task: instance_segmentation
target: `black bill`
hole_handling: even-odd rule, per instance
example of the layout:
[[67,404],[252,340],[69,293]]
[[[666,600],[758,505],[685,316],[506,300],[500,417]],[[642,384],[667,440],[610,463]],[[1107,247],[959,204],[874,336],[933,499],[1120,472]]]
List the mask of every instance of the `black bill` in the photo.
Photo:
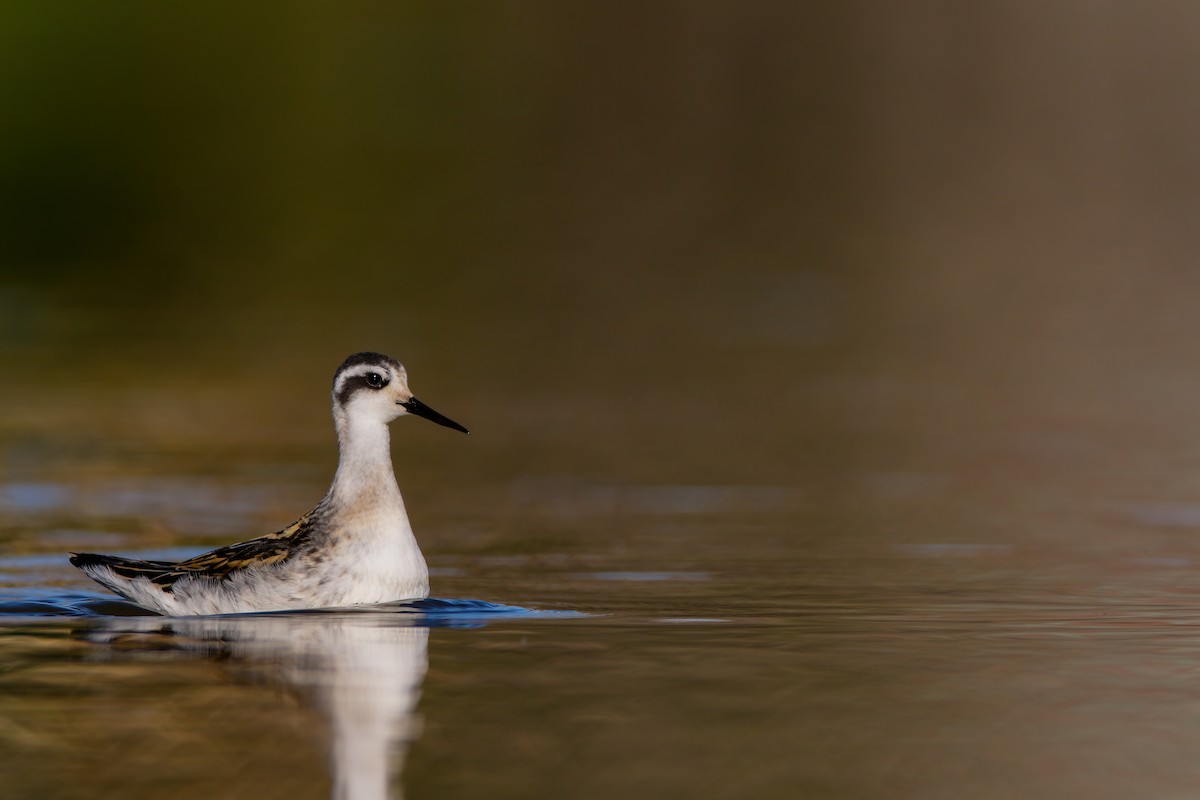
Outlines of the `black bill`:
[[469,434],[469,430],[456,422],[444,416],[413,397],[406,402],[400,403],[410,414],[424,418],[441,425]]

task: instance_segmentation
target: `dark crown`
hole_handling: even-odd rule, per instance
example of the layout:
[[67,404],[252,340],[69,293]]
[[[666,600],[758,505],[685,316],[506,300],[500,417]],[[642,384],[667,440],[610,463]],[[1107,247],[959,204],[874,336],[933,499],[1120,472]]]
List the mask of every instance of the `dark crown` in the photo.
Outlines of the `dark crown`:
[[335,385],[339,377],[349,369],[362,365],[376,366],[382,369],[397,369],[401,366],[398,361],[386,355],[375,352],[359,352],[347,357],[337,369],[334,376]]

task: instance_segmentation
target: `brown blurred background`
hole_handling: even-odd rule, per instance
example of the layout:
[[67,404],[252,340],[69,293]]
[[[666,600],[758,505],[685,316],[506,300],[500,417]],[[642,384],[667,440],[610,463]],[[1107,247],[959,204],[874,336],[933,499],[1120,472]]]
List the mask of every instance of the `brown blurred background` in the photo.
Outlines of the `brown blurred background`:
[[961,499],[977,520],[1020,504],[1103,517],[1112,495],[1137,503],[1188,501],[1198,490],[1188,473],[1199,453],[1195,243],[1200,11],[1190,3],[1071,2],[358,4],[6,4],[0,12],[0,363],[7,480],[37,476],[47,441],[76,466],[104,452],[128,468],[145,455],[112,455],[117,441],[210,454],[218,471],[266,446],[315,452],[314,485],[328,473],[327,380],[338,360],[357,349],[381,349],[407,362],[419,397],[474,429],[473,451],[431,429],[404,433],[437,480],[503,480],[534,474],[623,483],[792,487],[828,506],[856,507],[864,492]]

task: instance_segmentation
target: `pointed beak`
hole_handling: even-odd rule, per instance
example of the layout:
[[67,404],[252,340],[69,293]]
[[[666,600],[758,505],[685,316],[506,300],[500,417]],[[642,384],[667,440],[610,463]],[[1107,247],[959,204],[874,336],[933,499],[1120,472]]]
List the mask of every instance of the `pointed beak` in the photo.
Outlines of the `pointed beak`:
[[439,413],[413,397],[406,402],[398,403],[407,410],[410,414],[424,418],[441,425],[469,434],[468,429]]

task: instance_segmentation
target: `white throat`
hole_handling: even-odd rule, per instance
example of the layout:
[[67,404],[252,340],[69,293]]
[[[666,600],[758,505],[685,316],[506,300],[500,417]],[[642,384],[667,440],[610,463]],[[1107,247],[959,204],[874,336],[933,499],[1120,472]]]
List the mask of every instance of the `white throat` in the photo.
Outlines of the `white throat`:
[[390,450],[390,432],[387,423],[377,419],[351,415],[340,410],[334,413],[339,445],[339,464],[328,495],[335,506],[350,507],[378,503],[391,503],[402,504],[394,473]]

